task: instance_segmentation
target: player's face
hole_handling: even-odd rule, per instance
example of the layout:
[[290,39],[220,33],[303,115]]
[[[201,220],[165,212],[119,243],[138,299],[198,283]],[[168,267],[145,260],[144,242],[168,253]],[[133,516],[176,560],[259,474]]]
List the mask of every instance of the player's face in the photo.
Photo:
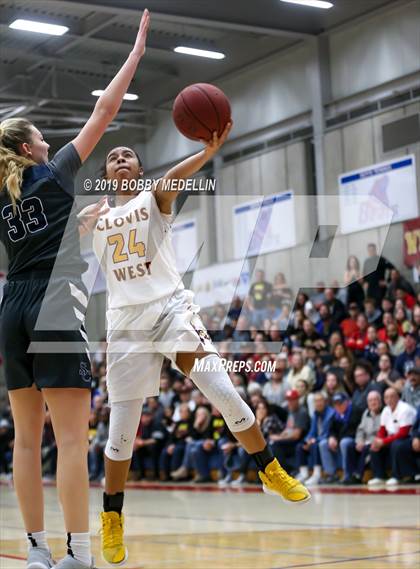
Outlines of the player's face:
[[48,162],[48,152],[50,145],[46,143],[40,131],[36,127],[32,126],[31,129],[31,140],[24,148],[26,157],[31,159],[38,164],[40,164]]
[[129,148],[125,147],[117,147],[110,151],[106,160],[106,175],[107,179],[116,179],[120,181],[124,179],[132,180],[133,179],[137,179],[143,175],[143,170],[139,163],[135,152]]

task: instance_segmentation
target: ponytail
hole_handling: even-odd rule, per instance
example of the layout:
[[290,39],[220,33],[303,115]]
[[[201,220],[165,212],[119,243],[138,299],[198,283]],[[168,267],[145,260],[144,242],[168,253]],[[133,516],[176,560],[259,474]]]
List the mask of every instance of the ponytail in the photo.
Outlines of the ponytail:
[[32,124],[27,119],[19,118],[7,119],[0,124],[0,191],[6,190],[13,205],[14,212],[16,212],[16,205],[21,196],[21,189],[23,173],[26,168],[35,164],[33,160],[26,158],[19,154],[19,145],[23,143],[30,143],[32,134],[31,130]]

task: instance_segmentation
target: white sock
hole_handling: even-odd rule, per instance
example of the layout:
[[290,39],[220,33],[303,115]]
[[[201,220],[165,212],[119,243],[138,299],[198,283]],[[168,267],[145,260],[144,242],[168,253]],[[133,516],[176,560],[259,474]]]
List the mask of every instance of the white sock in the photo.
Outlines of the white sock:
[[88,567],[91,567],[92,561],[90,538],[90,533],[68,533],[67,536],[68,536],[67,545],[68,549],[67,553],[73,557],[78,561],[84,564]]
[[319,465],[315,465],[313,471],[312,476],[321,477],[321,466]]
[[301,466],[299,470],[300,470],[300,474],[303,476],[307,477],[309,473],[308,468],[307,466]]
[[39,532],[34,532],[28,533],[26,534],[28,542],[28,549],[35,548],[33,547],[38,547],[46,549],[49,549],[48,546],[46,539],[46,531],[43,531]]

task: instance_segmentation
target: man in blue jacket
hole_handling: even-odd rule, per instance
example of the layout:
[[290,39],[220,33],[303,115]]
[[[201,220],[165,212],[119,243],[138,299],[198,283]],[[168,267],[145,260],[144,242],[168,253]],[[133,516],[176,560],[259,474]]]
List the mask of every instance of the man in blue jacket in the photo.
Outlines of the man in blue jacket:
[[[330,428],[328,438],[321,441],[319,448],[323,470],[326,474],[325,483],[334,483],[338,481],[336,473],[337,469],[342,462],[343,458],[341,450],[343,442],[348,441],[354,438],[363,413],[363,409],[354,405],[353,403],[345,393],[336,393],[333,397],[333,403],[335,412],[330,424]],[[348,464],[343,464],[344,471],[348,473]]]
[[[296,454],[296,462],[299,468],[299,472],[297,479],[313,485],[318,484],[321,478],[321,460],[319,450],[319,443],[324,440],[327,440],[330,428],[330,424],[334,414],[334,410],[328,406],[325,396],[321,391],[314,394],[314,402],[315,412],[312,418],[310,429],[306,437],[297,445]],[[312,475],[309,478],[309,468],[313,469]]]

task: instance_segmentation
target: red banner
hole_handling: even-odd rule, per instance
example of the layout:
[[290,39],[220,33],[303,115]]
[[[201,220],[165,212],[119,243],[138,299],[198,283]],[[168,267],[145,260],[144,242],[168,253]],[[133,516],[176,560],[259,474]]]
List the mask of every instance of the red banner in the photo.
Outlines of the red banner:
[[418,265],[420,258],[420,218],[416,218],[403,223],[403,252],[404,262],[406,266],[411,267]]

